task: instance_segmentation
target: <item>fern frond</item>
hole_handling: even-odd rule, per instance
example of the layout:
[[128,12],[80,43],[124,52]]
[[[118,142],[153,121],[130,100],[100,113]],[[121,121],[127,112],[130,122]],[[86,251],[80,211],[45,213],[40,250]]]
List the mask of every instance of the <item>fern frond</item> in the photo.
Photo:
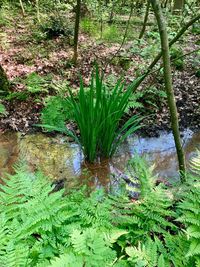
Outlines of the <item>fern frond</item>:
[[182,213],[178,219],[178,221],[184,223],[186,228],[185,232],[187,235],[189,247],[186,254],[186,258],[190,258],[188,259],[193,262],[193,265],[197,265],[198,267],[198,263],[200,256],[200,180],[198,179],[200,174],[200,154],[198,151],[198,155],[197,157],[192,159],[191,162],[192,170],[198,175],[194,177],[194,176],[190,175],[188,176],[187,185],[187,190],[182,197],[182,201],[180,202],[178,206],[181,212]]
[[193,172],[196,172],[199,176],[200,174],[200,151],[197,151],[197,156],[191,159],[190,166]]

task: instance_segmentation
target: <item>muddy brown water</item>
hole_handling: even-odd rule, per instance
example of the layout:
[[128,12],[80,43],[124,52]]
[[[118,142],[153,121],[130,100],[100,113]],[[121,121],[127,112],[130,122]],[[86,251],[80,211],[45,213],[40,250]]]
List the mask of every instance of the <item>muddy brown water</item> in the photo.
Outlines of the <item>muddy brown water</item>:
[[[131,136],[122,144],[117,152],[111,160],[93,164],[88,164],[84,163],[84,159],[78,145],[66,142],[65,138],[61,136],[53,137],[49,137],[43,134],[35,134],[23,136],[17,133],[8,133],[0,134],[0,176],[4,176],[6,172],[13,173],[13,165],[20,160],[26,161],[31,171],[39,169],[51,179],[58,180],[64,180],[70,186],[78,181],[87,181],[96,187],[102,186],[113,187],[119,182],[120,176],[124,172],[127,162],[137,153],[146,157],[150,165],[154,164],[154,172],[158,178],[171,180],[178,177],[177,166],[177,161],[172,133],[161,132],[160,137],[156,138],[143,138],[136,136]],[[189,130],[185,130],[182,134],[183,145],[186,155],[187,162],[189,162],[190,158],[195,155],[197,149],[200,149],[200,132],[195,133]]]

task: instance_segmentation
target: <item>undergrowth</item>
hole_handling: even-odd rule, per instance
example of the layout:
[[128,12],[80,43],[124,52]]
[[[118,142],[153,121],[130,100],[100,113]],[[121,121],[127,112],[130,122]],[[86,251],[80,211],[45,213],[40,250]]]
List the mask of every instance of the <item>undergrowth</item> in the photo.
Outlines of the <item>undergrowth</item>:
[[132,174],[137,181],[141,194],[133,201],[124,195],[108,195],[102,190],[97,190],[87,195],[89,191],[84,188],[68,191],[62,190],[55,192],[48,179],[39,172],[34,174],[29,172],[23,164],[16,167],[16,174],[6,178],[0,186],[0,266],[11,267],[34,266],[41,267],[50,266],[59,267],[64,266],[68,267],[81,266],[106,266],[165,267],[169,266],[182,267],[200,266],[200,222],[199,218],[200,202],[199,168],[197,177],[190,176],[185,184],[178,187],[178,196],[174,194],[177,190],[168,190],[161,184],[157,186],[151,172],[143,162],[136,157],[136,161],[131,163],[132,169]]
[[6,115],[7,111],[6,113],[6,108],[5,107],[1,102],[0,105],[0,117],[2,115]]

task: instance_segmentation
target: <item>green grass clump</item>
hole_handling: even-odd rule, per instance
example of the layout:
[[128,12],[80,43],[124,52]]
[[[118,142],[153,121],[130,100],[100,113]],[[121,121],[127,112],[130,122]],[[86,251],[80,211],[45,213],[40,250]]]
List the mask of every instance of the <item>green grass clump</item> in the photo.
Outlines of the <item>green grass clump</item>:
[[[57,131],[65,133],[74,138],[81,146],[86,160],[90,162],[100,159],[112,157],[119,145],[131,134],[140,128],[139,123],[141,119],[137,114],[124,123],[122,120],[124,115],[126,114],[129,103],[129,99],[136,89],[139,78],[134,81],[125,91],[124,86],[120,79],[112,89],[107,87],[103,82],[103,80],[97,68],[96,72],[96,76],[92,75],[91,83],[89,88],[84,88],[82,81],[78,95],[74,95],[70,89],[69,90],[70,96],[65,98],[61,97],[53,97],[42,112],[42,125],[37,125],[43,127],[50,131]],[[70,119],[76,123],[80,133],[80,136],[76,136],[76,134],[65,127],[66,122]]]
[[113,89],[114,90],[108,91],[101,78],[97,69],[95,79],[93,77],[88,91],[86,92],[81,81],[80,89],[78,96],[74,96],[71,91],[69,100],[72,105],[72,111],[74,119],[80,132],[80,141],[86,160],[93,163],[98,157],[103,158],[108,158],[112,156],[121,142],[123,142],[127,136],[134,132],[139,128],[138,124],[142,119],[138,116],[134,116],[121,126],[123,116],[124,116],[129,99],[137,84],[138,79],[130,85],[124,91],[124,84],[119,80]]

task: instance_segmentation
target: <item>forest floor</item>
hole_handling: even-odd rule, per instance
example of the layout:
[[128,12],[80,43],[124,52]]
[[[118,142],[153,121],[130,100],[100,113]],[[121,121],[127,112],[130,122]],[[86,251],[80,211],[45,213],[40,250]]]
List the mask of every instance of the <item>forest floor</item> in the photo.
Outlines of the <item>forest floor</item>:
[[[86,33],[81,32],[79,38],[79,55],[78,64],[75,66],[70,62],[73,54],[73,49],[70,45],[70,37],[62,36],[54,38],[50,40],[38,40],[33,38],[34,28],[34,23],[28,18],[22,21],[15,18],[12,23],[12,26],[1,26],[0,39],[0,62],[7,74],[12,84],[11,93],[3,102],[8,114],[0,119],[0,131],[11,130],[20,131],[24,133],[30,132],[34,129],[33,125],[39,122],[41,110],[43,108],[45,98],[58,92],[59,85],[56,90],[54,85],[66,83],[75,90],[79,87],[80,74],[86,86],[89,84],[90,77],[95,61],[104,69],[109,83],[113,83],[122,76],[128,84],[140,73],[147,67],[159,50],[155,44],[157,41],[152,38],[145,37],[143,41],[134,41],[128,40],[118,52],[120,44],[96,40]],[[173,65],[173,82],[179,115],[181,128],[187,128],[196,129],[200,127],[200,79],[197,74],[197,70],[199,69],[200,55],[195,53],[184,58],[184,64],[182,70],[177,70]],[[160,130],[170,130],[169,115],[165,97],[159,100],[159,94],[152,93],[147,89],[151,86],[164,91],[162,74],[158,73],[153,74],[140,86],[139,91],[142,92],[146,90],[149,94],[142,94],[139,100],[143,106],[142,111],[135,108],[130,109],[129,116],[138,112],[147,116],[144,120],[145,127],[142,133],[151,136],[157,135]],[[44,88],[36,92],[27,92],[27,76],[33,72],[38,74],[45,78]],[[179,45],[183,48],[184,53],[188,53],[199,48],[199,36],[189,32]],[[27,93],[23,99],[23,92]],[[113,57],[117,52],[117,56]]]

